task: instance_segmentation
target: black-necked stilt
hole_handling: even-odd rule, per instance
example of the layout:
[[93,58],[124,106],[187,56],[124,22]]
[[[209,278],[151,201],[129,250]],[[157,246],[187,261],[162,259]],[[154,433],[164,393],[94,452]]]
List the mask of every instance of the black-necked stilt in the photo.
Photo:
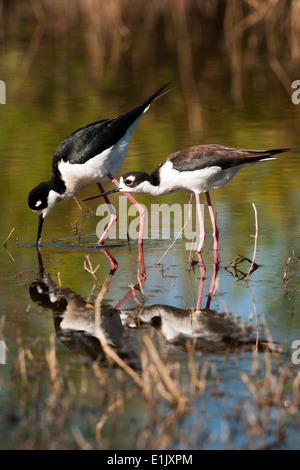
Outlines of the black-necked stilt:
[[200,252],[204,242],[205,236],[204,224],[201,211],[199,194],[205,192],[213,229],[214,249],[218,247],[218,230],[210,198],[209,191],[219,188],[231,180],[240,168],[264,161],[274,159],[273,155],[290,150],[291,149],[277,149],[264,151],[239,149],[213,144],[209,145],[201,145],[188,148],[169,155],[150,175],[144,172],[129,172],[121,175],[119,187],[88,199],[104,196],[117,191],[146,194],[156,196],[167,194],[180,190],[194,191],[195,195],[200,228],[200,237],[197,252]]
[[[102,182],[111,181],[118,185],[114,175],[119,171],[126,153],[129,141],[134,130],[140,120],[151,104],[168,84],[166,84],[140,105],[127,112],[116,117],[95,122],[77,130],[65,139],[55,151],[52,165],[51,180],[41,183],[29,193],[28,202],[30,209],[38,213],[39,217],[37,244],[40,242],[43,223],[44,219],[58,203],[74,197],[85,185],[96,182],[101,192],[103,192]],[[105,199],[111,214],[110,223],[99,241],[101,245],[116,218],[116,214],[112,210],[108,199],[105,195]],[[142,217],[144,210],[131,195],[125,193],[131,202],[136,205]]]

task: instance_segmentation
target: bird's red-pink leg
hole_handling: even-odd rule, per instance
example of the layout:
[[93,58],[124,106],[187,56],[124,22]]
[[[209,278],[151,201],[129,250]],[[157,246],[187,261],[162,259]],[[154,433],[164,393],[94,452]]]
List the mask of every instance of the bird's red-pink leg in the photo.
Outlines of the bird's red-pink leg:
[[199,237],[199,243],[197,251],[199,254],[203,246],[205,238],[205,233],[203,217],[201,209],[200,198],[199,193],[195,193],[196,202],[196,206],[198,215],[200,232]]
[[111,270],[110,274],[114,274],[114,273],[117,269],[118,268],[118,264],[116,260],[107,249],[104,249],[103,252],[107,257],[110,261],[111,265]]
[[[145,211],[143,207],[128,193],[122,193],[136,206],[139,212],[140,216],[140,220],[139,237],[139,245],[143,245],[143,235],[145,216]],[[117,187],[119,186],[119,182],[110,174],[108,174],[108,176],[115,185]]]
[[216,250],[218,249],[218,245],[219,233],[216,223],[215,217],[211,202],[210,196],[208,191],[207,190],[206,195],[208,206],[208,208],[211,220],[213,230],[214,246],[214,250]]
[[[206,273],[206,267],[203,261],[203,259],[200,253],[197,253],[198,258],[199,260],[200,272],[200,276],[197,301],[196,309],[197,313],[201,311],[201,302],[202,302],[204,282]],[[214,250],[214,255],[213,272],[209,289],[207,302],[205,308],[209,308],[212,295],[213,295],[216,279],[219,268],[219,265],[218,254],[216,250]]]
[[217,250],[214,250],[214,257],[213,270],[213,274],[211,279],[211,283],[209,289],[206,307],[208,310],[210,307],[211,299],[213,294],[216,280],[218,271],[219,269],[219,263],[218,254]]
[[199,312],[201,308],[201,303],[203,294],[204,280],[205,280],[206,268],[201,255],[202,254],[198,253],[197,254],[199,260],[200,272],[200,276],[198,293],[196,309],[197,312]]
[[139,244],[139,266],[138,277],[138,281],[127,293],[123,298],[123,299],[119,301],[115,308],[119,310],[128,299],[129,298],[133,295],[136,289],[141,289],[142,286],[146,280],[146,273],[144,261],[143,250],[143,246]]
[[[117,216],[107,196],[103,196],[103,197],[106,203],[111,216],[110,221],[106,229],[102,235],[99,241],[98,240],[98,245],[103,245],[104,241],[104,240],[107,236],[108,233],[113,225],[116,221],[117,220]],[[104,189],[101,184],[102,183],[97,183],[97,185],[101,193],[105,192],[104,191]]]
[[209,289],[209,295],[212,295],[214,290],[216,279],[219,268],[219,262],[217,250],[214,250],[214,257],[213,270],[213,274],[211,279],[211,283]]

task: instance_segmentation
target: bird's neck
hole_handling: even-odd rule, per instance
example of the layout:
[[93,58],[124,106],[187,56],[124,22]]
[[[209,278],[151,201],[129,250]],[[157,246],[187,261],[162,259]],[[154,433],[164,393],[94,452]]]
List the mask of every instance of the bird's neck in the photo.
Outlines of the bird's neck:
[[154,196],[158,196],[170,193],[178,189],[177,186],[178,185],[174,186],[173,182],[170,178],[166,177],[164,164],[162,164],[154,170],[149,177],[148,193]]
[[172,192],[172,188],[170,188],[164,184],[164,182],[156,178],[156,175],[152,178],[152,174],[142,183],[140,192],[143,194],[147,194],[153,196],[158,196],[166,194],[170,192]]
[[163,194],[162,189],[160,185],[160,181],[159,172],[156,170],[149,175],[145,174],[145,181],[143,182],[142,189],[141,193],[154,196],[158,196],[161,194]]
[[50,189],[61,195],[65,193],[67,188],[64,182],[60,177],[57,177],[53,178],[52,176],[52,178],[48,183]]
[[65,193],[67,188],[65,183],[63,179],[62,178],[61,173],[59,169],[57,164],[53,164],[52,167],[51,175],[51,179],[49,182],[49,184],[53,190],[60,194],[61,194]]

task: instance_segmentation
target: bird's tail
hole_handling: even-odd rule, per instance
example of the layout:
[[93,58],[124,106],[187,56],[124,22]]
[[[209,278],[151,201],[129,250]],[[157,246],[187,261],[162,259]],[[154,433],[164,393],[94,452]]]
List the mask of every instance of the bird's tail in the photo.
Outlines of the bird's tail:
[[282,153],[293,150],[291,149],[293,148],[285,148],[281,149],[274,149],[265,151],[257,152],[257,154],[261,153],[262,158],[266,158],[271,157],[274,155],[281,153]]
[[225,165],[227,168],[234,167],[238,169],[243,167],[253,165],[265,161],[277,159],[275,155],[281,153],[286,152],[292,150],[291,148],[281,148],[283,149],[260,150],[255,150],[237,149],[237,150],[241,157],[240,162],[237,160],[233,160],[230,165]]
[[281,148],[283,149],[259,150],[243,150],[245,153],[244,163],[247,164],[251,164],[268,160],[276,159],[275,155],[280,153],[287,152],[292,150],[292,148]]
[[168,93],[174,89],[174,88],[171,89],[164,92],[165,93],[160,93],[171,83],[169,82],[168,82],[147,99],[143,104],[148,107],[151,103],[157,99],[161,98],[161,97],[167,93]]

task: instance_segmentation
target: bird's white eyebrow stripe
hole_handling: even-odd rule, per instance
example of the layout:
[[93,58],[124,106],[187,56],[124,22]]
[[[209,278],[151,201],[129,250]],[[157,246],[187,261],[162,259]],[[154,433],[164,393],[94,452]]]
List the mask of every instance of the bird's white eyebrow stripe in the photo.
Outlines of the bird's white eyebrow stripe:
[[42,203],[42,201],[40,200],[38,200],[35,205],[36,208],[40,206]]

